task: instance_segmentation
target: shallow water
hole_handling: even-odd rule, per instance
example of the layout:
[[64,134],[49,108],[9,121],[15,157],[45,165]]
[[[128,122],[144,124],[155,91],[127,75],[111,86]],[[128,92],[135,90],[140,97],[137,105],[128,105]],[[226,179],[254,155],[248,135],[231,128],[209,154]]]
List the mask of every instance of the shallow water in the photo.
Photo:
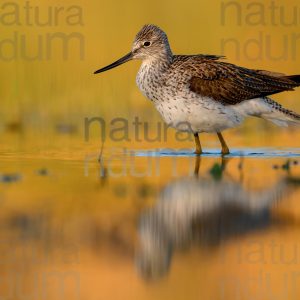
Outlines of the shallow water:
[[144,150],[104,148],[100,165],[95,145],[72,157],[71,153],[51,149],[31,153],[25,149],[9,153],[4,149],[1,156],[0,187],[1,223],[0,227],[1,277],[0,295],[6,299],[111,299],[249,299],[251,294],[252,299],[298,299],[300,295],[299,281],[300,257],[300,169],[299,148],[234,148],[231,155],[222,159],[215,148],[209,149],[199,160],[191,151]]
[[[278,157],[291,158],[300,156],[300,148],[286,148],[282,149],[274,148],[246,148],[244,149],[231,149],[229,154],[224,157],[228,158],[232,157],[265,158],[273,158]],[[175,156],[184,157],[190,157],[195,155],[193,150],[186,151],[182,150],[177,150],[160,149],[156,150],[137,151],[131,150],[131,154],[135,156],[145,157],[149,156],[160,157],[171,157]],[[201,157],[220,157],[220,149],[210,149],[208,150],[203,150]]]

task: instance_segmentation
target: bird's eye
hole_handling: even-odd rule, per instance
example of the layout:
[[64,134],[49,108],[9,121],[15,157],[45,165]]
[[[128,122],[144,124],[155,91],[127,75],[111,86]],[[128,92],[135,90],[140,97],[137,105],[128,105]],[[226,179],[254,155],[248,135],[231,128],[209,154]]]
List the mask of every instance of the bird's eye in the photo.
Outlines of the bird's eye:
[[143,45],[146,47],[150,46],[151,44],[151,42],[147,41],[146,42],[145,41]]

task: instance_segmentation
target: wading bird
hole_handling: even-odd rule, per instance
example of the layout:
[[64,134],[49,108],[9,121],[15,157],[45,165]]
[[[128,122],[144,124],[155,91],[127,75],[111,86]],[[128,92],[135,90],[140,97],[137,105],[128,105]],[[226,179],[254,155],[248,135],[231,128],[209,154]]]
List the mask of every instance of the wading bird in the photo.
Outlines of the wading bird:
[[246,117],[251,116],[259,117],[270,121],[279,126],[300,125],[300,115],[283,107],[267,96],[286,91],[290,91],[300,85],[300,75],[287,76],[283,74],[260,70],[252,70],[221,61],[223,57],[212,55],[173,55],[165,32],[155,25],[145,25],[137,34],[133,44],[131,52],[113,63],[95,72],[95,74],[109,70],[133,59],[139,59],[143,61],[137,75],[136,81],[139,88],[144,95],[151,100],[167,124],[180,131],[190,132],[194,134],[196,147],[196,154],[202,154],[202,149],[198,133],[217,133],[222,147],[222,154],[229,154],[229,149],[221,133],[223,130],[240,125]]

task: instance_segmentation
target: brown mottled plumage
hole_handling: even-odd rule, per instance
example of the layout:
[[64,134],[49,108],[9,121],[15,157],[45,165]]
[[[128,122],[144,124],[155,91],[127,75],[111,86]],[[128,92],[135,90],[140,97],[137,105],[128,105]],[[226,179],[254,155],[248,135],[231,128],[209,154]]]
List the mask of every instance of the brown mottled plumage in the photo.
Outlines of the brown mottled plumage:
[[229,150],[221,133],[225,129],[238,126],[248,116],[254,116],[266,119],[280,126],[286,126],[291,124],[300,125],[300,115],[283,107],[273,100],[266,97],[285,91],[291,91],[300,85],[300,75],[287,76],[283,74],[260,70],[252,70],[221,61],[222,56],[208,55],[173,55],[165,32],[155,25],[145,25],[136,36],[130,53],[117,61],[95,72],[98,73],[106,71],[132,59],[142,59],[142,64],[137,76],[137,84],[144,95],[152,101],[167,124],[179,130],[191,132],[195,135],[196,147],[196,153],[200,154],[202,150],[198,135],[202,132],[212,132],[217,133],[222,146],[222,154],[228,154]]
[[253,70],[241,67],[228,63],[217,61],[208,57],[196,56],[192,60],[186,56],[175,57],[173,64],[175,68],[180,65],[185,68],[190,68],[190,72],[193,74],[190,83],[191,90],[203,96],[209,97],[226,105],[234,105],[246,100],[264,97],[285,91],[291,91],[300,85],[300,75],[289,76],[260,70]]

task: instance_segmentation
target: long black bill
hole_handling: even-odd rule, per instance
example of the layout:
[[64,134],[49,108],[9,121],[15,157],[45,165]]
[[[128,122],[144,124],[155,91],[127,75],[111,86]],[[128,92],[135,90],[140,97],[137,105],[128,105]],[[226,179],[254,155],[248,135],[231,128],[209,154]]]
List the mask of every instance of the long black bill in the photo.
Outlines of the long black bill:
[[127,54],[123,57],[111,64],[94,72],[94,74],[98,74],[99,73],[104,72],[111,69],[116,67],[126,62],[131,60],[133,57],[132,52],[131,52]]

